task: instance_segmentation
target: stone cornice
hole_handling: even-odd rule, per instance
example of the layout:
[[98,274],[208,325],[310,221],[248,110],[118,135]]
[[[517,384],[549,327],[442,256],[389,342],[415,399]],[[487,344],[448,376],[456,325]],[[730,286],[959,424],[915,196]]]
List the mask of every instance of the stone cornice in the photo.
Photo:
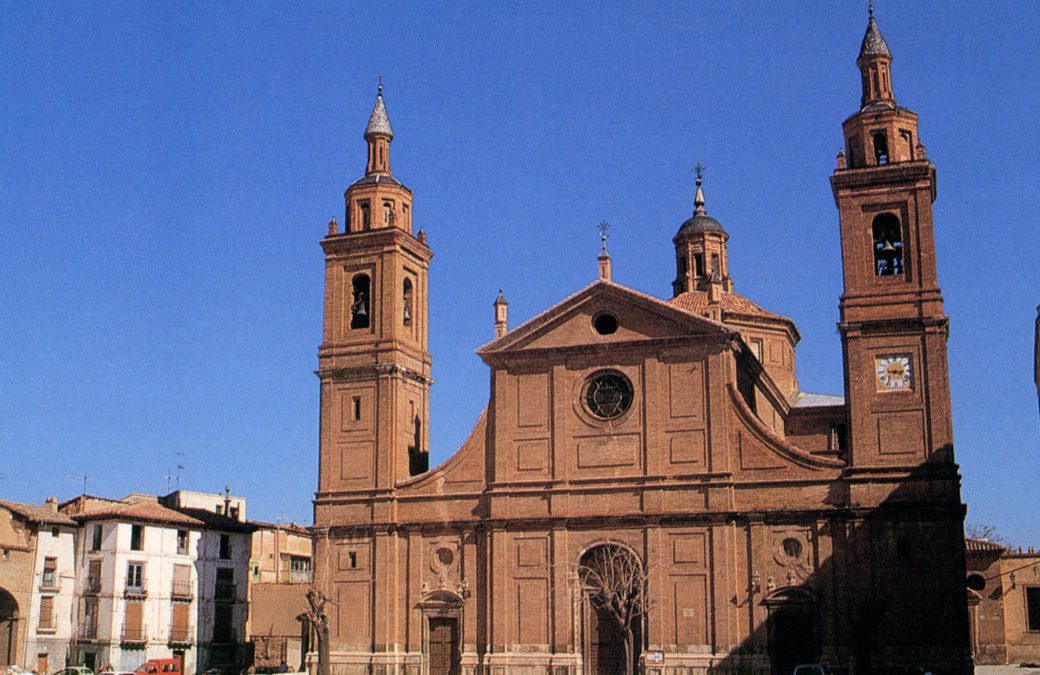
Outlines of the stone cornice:
[[345,381],[369,379],[374,376],[379,377],[396,377],[404,379],[409,379],[424,385],[432,385],[434,382],[433,378],[405,366],[393,363],[385,363],[362,366],[339,368],[321,369],[314,371],[317,376],[323,380],[334,379]]

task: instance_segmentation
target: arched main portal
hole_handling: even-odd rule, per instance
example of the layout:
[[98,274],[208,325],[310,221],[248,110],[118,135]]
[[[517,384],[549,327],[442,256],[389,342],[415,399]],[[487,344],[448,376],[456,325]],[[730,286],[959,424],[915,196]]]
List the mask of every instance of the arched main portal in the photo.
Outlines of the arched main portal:
[[646,570],[639,558],[627,548],[616,544],[602,544],[589,549],[580,559],[578,573],[583,595],[582,609],[583,623],[583,657],[586,672],[592,675],[623,675],[636,672],[642,645],[642,625],[646,607]]
[[429,595],[419,606],[424,618],[424,651],[426,658],[425,675],[459,675],[461,671],[461,637],[462,617],[464,604],[461,598],[451,592],[439,591]]
[[19,616],[17,603],[11,594],[0,587],[0,667],[11,665],[16,665],[17,651],[16,641],[18,633],[17,629]]
[[802,663],[812,663],[818,661],[820,654],[820,644],[818,627],[816,598],[810,592],[797,588],[786,588],[777,591],[763,601],[768,609],[768,625],[769,651],[774,673],[785,674],[792,672],[795,666]]

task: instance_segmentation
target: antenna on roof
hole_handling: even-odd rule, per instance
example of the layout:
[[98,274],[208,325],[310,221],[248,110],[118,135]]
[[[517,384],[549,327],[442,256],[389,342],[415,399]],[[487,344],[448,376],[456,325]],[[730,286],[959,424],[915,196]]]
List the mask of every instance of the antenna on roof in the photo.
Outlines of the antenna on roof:
[[185,468],[184,459],[184,453],[179,451],[175,453],[177,458],[177,462],[176,466],[177,470],[176,481],[176,486],[179,491],[180,488],[180,481],[181,475]]
[[82,494],[87,494],[87,487],[88,483],[93,481],[93,478],[85,473],[81,475],[71,474],[67,476],[69,479],[77,481],[82,483]]

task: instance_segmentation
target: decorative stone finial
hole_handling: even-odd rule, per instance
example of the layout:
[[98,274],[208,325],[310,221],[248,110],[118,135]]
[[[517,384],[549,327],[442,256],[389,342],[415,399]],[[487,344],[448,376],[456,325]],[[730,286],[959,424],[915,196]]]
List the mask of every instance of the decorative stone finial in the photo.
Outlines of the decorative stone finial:
[[334,235],[338,233],[338,225],[337,221],[334,216],[328,223],[328,235]]
[[705,167],[698,162],[695,167],[696,180],[695,203],[695,208],[694,215],[707,215],[706,209],[704,208],[705,202],[704,194],[702,188],[703,174]]

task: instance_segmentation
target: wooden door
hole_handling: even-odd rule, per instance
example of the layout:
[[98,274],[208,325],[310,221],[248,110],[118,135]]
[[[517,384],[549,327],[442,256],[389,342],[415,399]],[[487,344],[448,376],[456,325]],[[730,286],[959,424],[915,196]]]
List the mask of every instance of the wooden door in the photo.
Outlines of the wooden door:
[[456,618],[430,618],[429,623],[429,638],[428,643],[429,675],[459,675],[460,657],[458,641],[458,624]]
[[43,675],[49,672],[48,657],[48,653],[38,653],[37,659],[37,663],[36,672],[41,675]]

